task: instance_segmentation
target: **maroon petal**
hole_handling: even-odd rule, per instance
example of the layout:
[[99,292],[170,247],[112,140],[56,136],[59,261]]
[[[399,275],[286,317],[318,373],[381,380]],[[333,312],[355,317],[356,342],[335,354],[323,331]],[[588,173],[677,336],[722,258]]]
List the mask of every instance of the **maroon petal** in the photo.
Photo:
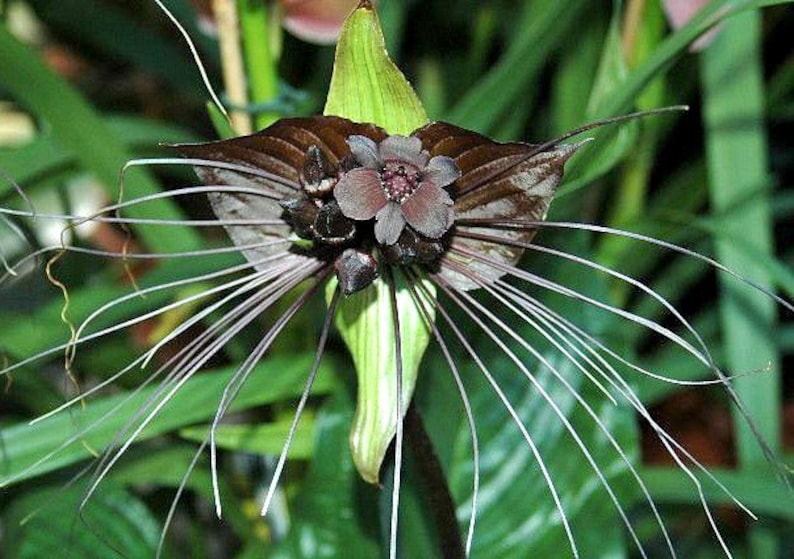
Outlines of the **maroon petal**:
[[414,166],[418,169],[422,169],[427,165],[429,158],[428,152],[422,150],[422,141],[418,138],[395,135],[385,138],[379,145],[379,150],[380,160],[383,162],[394,160],[406,162]]
[[373,169],[363,167],[354,169],[344,174],[334,189],[334,195],[342,212],[346,217],[357,220],[368,220],[374,217],[387,203],[387,198],[381,186],[381,181],[377,172]]
[[453,202],[449,195],[446,191],[429,181],[424,181],[413,194],[404,201],[401,207],[404,218],[416,231],[429,238],[438,239],[451,227],[454,219],[454,213],[451,207]]
[[354,157],[362,166],[374,169],[379,169],[381,165],[378,156],[378,147],[376,143],[368,137],[361,135],[352,135],[346,140]]
[[406,222],[403,216],[400,205],[395,202],[390,202],[378,212],[376,217],[377,219],[374,229],[374,233],[377,241],[381,244],[386,245],[392,245],[396,243],[404,228]]
[[423,172],[425,178],[439,187],[445,187],[457,180],[461,175],[461,171],[451,157],[443,156],[434,156],[429,162]]

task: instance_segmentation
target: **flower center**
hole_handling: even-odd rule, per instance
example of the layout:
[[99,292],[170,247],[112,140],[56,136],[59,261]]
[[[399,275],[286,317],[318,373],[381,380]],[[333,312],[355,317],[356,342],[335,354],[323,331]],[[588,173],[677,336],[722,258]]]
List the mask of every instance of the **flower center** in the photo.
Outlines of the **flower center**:
[[421,182],[421,178],[417,167],[402,161],[386,161],[381,176],[382,186],[389,200],[400,203],[404,202],[418,187]]

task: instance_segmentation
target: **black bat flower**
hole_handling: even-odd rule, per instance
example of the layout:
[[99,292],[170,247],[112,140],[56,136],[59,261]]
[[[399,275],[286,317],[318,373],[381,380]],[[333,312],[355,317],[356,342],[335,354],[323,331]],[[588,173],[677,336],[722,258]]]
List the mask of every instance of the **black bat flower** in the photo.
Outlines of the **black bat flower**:
[[176,146],[179,151],[192,159],[226,163],[225,167],[195,165],[205,184],[261,187],[262,195],[210,193],[213,210],[221,220],[273,219],[273,224],[243,227],[227,226],[230,235],[250,260],[267,256],[269,250],[244,248],[268,238],[286,238],[294,234],[312,245],[298,244],[302,257],[332,261],[344,293],[349,295],[368,286],[380,273],[381,265],[421,265],[458,289],[472,289],[479,285],[455,269],[464,259],[479,280],[491,282],[507,273],[495,266],[472,261],[464,254],[471,249],[506,266],[516,264],[523,251],[518,243],[531,241],[534,228],[520,230],[486,229],[479,232],[494,239],[482,240],[456,234],[473,228],[459,223],[480,219],[510,220],[514,219],[543,220],[561,177],[565,163],[581,144],[543,146],[520,143],[500,143],[453,125],[439,122],[424,126],[409,136],[391,136],[375,125],[355,123],[338,117],[287,118],[252,136],[201,144]]
[[[375,385],[396,385],[394,399],[361,391],[350,441],[354,462],[365,480],[378,483],[381,463],[391,442],[395,441],[395,470],[399,473],[402,420],[415,383],[402,368],[407,355],[418,366],[428,340],[434,342],[443,355],[460,393],[472,435],[473,479],[466,544],[461,543],[451,503],[446,521],[454,535],[443,541],[464,554],[471,550],[477,511],[480,470],[476,421],[452,345],[483,378],[520,433],[545,483],[574,555],[579,552],[560,492],[531,431],[495,373],[505,367],[530,384],[537,397],[548,407],[614,505],[628,533],[643,555],[647,553],[603,465],[553,391],[538,376],[546,373],[570,403],[586,416],[636,485],[657,522],[672,556],[676,552],[658,508],[628,453],[594,405],[563,370],[567,366],[610,403],[622,403],[643,419],[673,460],[690,476],[712,529],[730,556],[693,470],[712,475],[656,421],[620,370],[668,381],[665,376],[636,364],[534,294],[539,288],[603,311],[670,343],[718,377],[690,384],[721,384],[733,395],[724,374],[718,369],[698,333],[666,299],[641,282],[579,256],[535,243],[534,235],[544,227],[620,235],[699,258],[727,273],[719,264],[690,251],[640,235],[597,226],[544,221],[568,160],[584,143],[563,143],[582,130],[543,144],[501,143],[448,123],[428,123],[407,136],[390,135],[378,126],[331,116],[283,119],[257,134],[222,141],[173,146],[185,158],[160,160],[155,163],[192,165],[204,184],[114,204],[99,214],[78,219],[108,225],[208,225],[224,227],[235,246],[164,255],[137,252],[126,245],[120,253],[68,246],[67,250],[123,258],[128,264],[136,259],[243,253],[246,263],[141,289],[146,296],[216,280],[223,283],[112,325],[92,330],[91,325],[139,294],[121,296],[93,312],[76,329],[71,342],[5,368],[5,374],[45,355],[66,349],[70,363],[76,346],[190,304],[199,307],[110,380],[157,361],[146,383],[162,377],[162,383],[117,436],[98,465],[87,499],[114,465],[181,388],[247,328],[269,314],[271,322],[249,355],[240,363],[222,395],[207,439],[212,462],[216,503],[220,514],[215,435],[221,421],[258,363],[297,314],[325,292],[328,306],[311,368],[262,510],[267,511],[286,460],[287,451],[312,389],[334,320],[350,312],[374,329],[363,332],[365,346],[371,339],[388,348],[388,356],[368,354],[369,348],[351,347],[357,372],[363,367]],[[527,249],[573,263],[581,269],[618,279],[661,306],[677,324],[677,329],[622,309],[543,276],[542,270],[525,269],[517,263]],[[188,195],[207,196],[217,220],[177,221],[124,217],[124,210],[158,199]],[[20,472],[24,476],[102,422],[102,417]],[[390,551],[395,555],[399,474],[395,474]],[[483,342],[497,349],[499,359],[488,357],[478,348]],[[385,292],[386,304],[373,314],[369,310]],[[396,378],[383,377],[389,363],[396,363]],[[381,340],[384,321],[391,326],[391,339]],[[3,210],[3,219],[26,213]]]

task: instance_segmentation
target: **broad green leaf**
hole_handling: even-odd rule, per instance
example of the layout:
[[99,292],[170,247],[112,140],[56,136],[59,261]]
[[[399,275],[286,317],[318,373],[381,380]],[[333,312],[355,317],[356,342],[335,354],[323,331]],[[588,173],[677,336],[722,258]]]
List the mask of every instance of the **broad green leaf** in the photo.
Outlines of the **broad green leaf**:
[[[32,425],[21,424],[0,431],[0,437],[4,445],[2,477],[0,484],[13,483],[92,457],[91,449],[102,451],[119,433],[142,407],[153,400],[157,387],[147,387],[132,393],[124,393],[91,401],[84,407],[77,405],[69,412],[64,412]],[[178,391],[137,439],[142,440],[214,417],[222,394],[237,369],[229,368],[195,375]],[[273,356],[264,360],[256,367],[231,407],[231,411],[238,410],[293,397],[299,393],[311,366],[312,356],[293,356]],[[322,394],[333,382],[329,365],[322,368],[313,393]]]
[[[285,420],[274,423],[268,423],[260,425],[222,425],[216,430],[215,441],[218,447],[232,450],[258,454],[277,455],[281,452],[291,424],[291,420]],[[292,459],[309,459],[313,453],[314,422],[308,414],[304,414],[297,428],[289,449],[288,456]],[[209,434],[209,426],[197,426],[179,430],[179,435],[186,439],[201,442],[207,439]]]
[[307,474],[291,509],[296,519],[287,538],[270,557],[274,559],[376,559],[382,556],[377,542],[378,534],[375,495],[377,489],[371,486],[363,487],[349,458],[347,435],[351,417],[351,403],[344,389],[335,391],[332,397],[321,409],[316,422],[315,453]]
[[709,29],[724,20],[744,11],[772,5],[791,3],[793,0],[744,0],[740,1],[722,0],[714,0],[707,4],[686,24],[661,43],[645,61],[632,71],[621,90],[615,95],[604,109],[604,114],[612,115],[627,111],[637,97],[652,80],[670,67],[677,57],[685,52],[688,46]]
[[[545,479],[528,444],[490,388],[479,382],[472,398],[480,443],[481,480],[473,555],[504,559],[511,558],[568,556],[570,547]],[[604,557],[605,551],[621,540],[621,523],[614,505],[555,412],[539,393],[518,370],[510,370],[512,376],[501,375],[499,383],[508,396],[537,447],[559,495],[582,557]],[[533,373],[563,414],[569,419],[601,470],[612,485],[622,506],[627,509],[633,505],[637,489],[626,473],[627,467],[594,422],[578,405],[571,394],[545,369],[533,369]],[[458,514],[463,526],[471,512],[470,504],[473,469],[468,428],[465,424],[460,435],[450,480],[459,510]],[[594,407],[611,434],[634,461],[638,457],[632,415],[623,403],[623,410],[606,403]],[[586,381],[576,379],[577,373],[569,363],[554,357],[552,362],[565,377],[573,380],[572,386],[588,399],[596,393],[585,388]]]
[[2,540],[3,557],[10,559],[38,559],[46,557],[79,557],[83,559],[104,559],[117,556],[132,557],[154,557],[161,530],[160,525],[142,501],[119,487],[107,484],[89,500],[83,510],[78,509],[87,489],[81,484],[64,487],[51,487],[34,491],[12,502],[2,514],[6,531]]
[[[188,50],[180,41],[178,34],[170,27],[164,27],[159,33],[140,24],[132,12],[121,10],[108,3],[97,0],[33,0],[32,4],[41,18],[56,31],[78,40],[105,54],[114,60],[130,63],[167,82],[180,90],[183,95],[195,100],[201,97],[204,91],[199,74],[194,66]],[[182,22],[190,26],[191,21],[187,18]]]
[[[752,200],[745,199],[747,191],[767,180],[766,135],[763,124],[763,81],[760,53],[760,16],[756,13],[745,13],[726,23],[721,33],[704,53],[701,66],[703,78],[710,196],[716,211],[729,209],[738,201],[742,201],[741,212],[733,212],[729,220],[719,225],[729,234],[724,238],[717,236],[717,254],[723,264],[763,285],[770,283],[771,275],[755,262],[759,260],[773,260],[771,211],[768,196],[754,196]],[[774,329],[775,303],[762,293],[737,293],[731,280],[726,278],[721,285],[721,321],[731,370],[739,372],[767,366],[771,374],[758,378],[745,376],[736,379],[735,384],[750,408],[756,411],[760,429],[774,446],[780,438],[779,407],[776,403],[781,381],[776,371],[779,359],[766,332]],[[763,460],[753,436],[743,422],[739,419],[739,454],[746,465]],[[725,84],[724,75],[735,74],[736,78]],[[752,309],[754,319],[747,316],[747,309]],[[739,247],[730,237],[741,240]]]
[[[66,169],[73,169],[77,163],[76,155],[63,147],[52,134],[42,134],[27,144],[14,148],[0,149],[0,166],[24,188],[44,175],[48,176]],[[125,116],[109,116],[103,119],[109,131],[121,140],[129,151],[152,148],[163,142],[176,143],[197,141],[197,137],[178,127],[166,123]],[[0,181],[0,196],[12,190],[12,185],[6,181]]]
[[575,37],[569,37],[570,44],[576,46],[572,49],[566,45],[559,54],[559,62],[553,78],[553,97],[551,102],[553,113],[550,117],[552,126],[551,134],[560,134],[579,126],[585,119],[585,113],[596,72],[599,66],[599,59],[602,55],[605,30],[605,26],[600,20],[594,20]]
[[[703,87],[704,120],[710,200],[717,211],[729,208],[745,197],[747,191],[767,180],[767,136],[764,125],[764,79],[763,75],[761,17],[758,12],[747,12],[727,21],[719,34],[704,52],[700,61]],[[781,358],[772,338],[776,322],[776,303],[766,295],[750,290],[738,290],[729,278],[720,278],[719,315],[727,365],[731,371],[739,373],[764,368],[767,375],[741,375],[732,382],[748,410],[752,410],[752,420],[743,409],[733,409],[738,460],[742,470],[755,473],[766,458],[766,452],[757,439],[762,436],[773,451],[779,449],[781,438]],[[723,225],[733,236],[751,240],[755,257],[748,257],[742,249],[726,239],[716,237],[716,250],[720,262],[762,285],[771,284],[771,277],[752,261],[759,259],[774,260],[772,212],[768,196],[755,196],[752,201],[742,203],[742,209]],[[762,528],[754,530],[749,542],[753,556],[776,554],[779,546],[775,536]]]
[[[573,394],[579,394],[633,464],[639,459],[638,439],[632,406],[615,393],[618,406],[611,403],[572,362],[505,307],[499,315],[549,363],[568,384],[570,389],[530,352],[513,342],[511,349],[537,383],[536,387],[509,356],[479,331],[461,326],[517,413],[537,449],[555,487],[570,524],[581,557],[607,557],[621,547],[624,530],[615,505],[565,425],[566,418],[614,491],[619,504],[627,511],[635,504],[639,490],[626,464],[597,423]],[[479,443],[480,483],[476,527],[472,555],[506,559],[570,556],[570,546],[547,482],[530,445],[479,368],[459,359],[465,365],[465,379],[475,418]],[[461,423],[449,476],[462,527],[471,513],[473,462],[469,426]],[[596,313],[586,305],[570,300],[547,297],[556,312],[601,338],[612,336],[623,323],[607,313]],[[597,276],[577,272],[578,266],[557,260],[549,263],[532,261],[550,280],[563,281],[568,287],[603,301],[607,282]],[[566,234],[569,250],[586,246],[588,235]]]
[[[101,273],[94,277],[91,284],[69,291],[69,317],[73,324],[78,325],[90,315],[107,303],[121,297],[128,297],[124,304],[114,306],[95,319],[87,333],[97,332],[100,328],[122,323],[124,319],[140,316],[161,306],[178,300],[180,294],[173,289],[160,290],[150,293],[146,297],[129,297],[134,291],[131,287],[118,286],[117,270],[112,269],[109,273]],[[9,357],[21,360],[69,341],[69,329],[60,316],[64,306],[64,302],[53,286],[55,298],[34,311],[19,312],[8,310],[5,314],[7,320],[0,321],[0,345]],[[156,268],[139,280],[139,287],[144,288],[165,284],[171,281],[199,276],[239,263],[242,258],[238,255],[219,254],[202,257],[173,259]],[[56,357],[63,352],[55,352]]]
[[[185,489],[194,492],[209,504],[214,499],[208,455],[197,467],[194,461],[197,449],[193,444],[172,441],[169,445],[160,447],[154,451],[150,448],[132,448],[130,454],[110,472],[107,479],[112,484],[119,484],[147,489],[153,487],[168,488],[173,497],[183,483]],[[231,488],[239,478],[221,475],[218,479],[220,494],[223,505],[223,517],[216,522],[233,528],[237,536],[249,542],[261,552],[254,557],[262,557],[261,548],[264,543],[261,539],[261,533],[266,521],[251,509],[256,507],[251,494],[235,491]],[[180,557],[184,555],[168,554],[170,536],[179,543],[179,531],[172,528],[166,534],[166,552],[163,557]],[[200,519],[193,515],[193,523],[198,527]],[[186,474],[192,466],[191,474],[186,478]]]
[[508,49],[496,65],[486,74],[444,115],[443,120],[482,132],[489,132],[503,115],[511,116],[515,106],[523,100],[527,91],[536,86],[534,82],[549,59],[550,54],[569,33],[575,33],[577,18],[581,17],[588,3],[581,0],[573,0],[566,2],[551,2],[525,3],[525,7],[519,15],[518,33]]
[[[625,157],[637,138],[636,123],[625,123],[594,132],[596,139],[587,149],[583,150],[581,157],[574,159],[568,169],[569,173],[564,192],[569,192],[576,189],[578,185],[588,185],[617,165]],[[613,14],[602,50],[600,61],[586,109],[587,120],[592,120],[604,116],[603,109],[620,90],[627,78],[628,71],[621,42],[620,26],[622,13],[616,9]]]
[[[768,472],[732,470],[709,468],[709,472],[721,483],[727,487],[736,498],[756,514],[774,517],[789,521],[794,521],[794,509],[790,496],[781,492],[779,479]],[[692,481],[675,468],[655,466],[644,468],[641,473],[654,497],[661,503],[686,503],[701,506]],[[714,505],[734,505],[731,497],[700,472],[695,472],[695,476],[702,485],[704,495],[708,502]]]

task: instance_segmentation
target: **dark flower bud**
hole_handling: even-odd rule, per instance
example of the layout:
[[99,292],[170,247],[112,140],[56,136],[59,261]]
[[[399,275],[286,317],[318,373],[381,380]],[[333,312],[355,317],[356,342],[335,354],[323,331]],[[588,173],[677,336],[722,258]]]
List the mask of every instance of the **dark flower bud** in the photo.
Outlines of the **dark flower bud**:
[[356,249],[348,248],[335,260],[334,265],[339,284],[345,295],[350,295],[370,285],[379,275],[377,262],[371,253]]
[[304,158],[301,179],[305,191],[309,196],[316,197],[321,197],[332,192],[337,180],[337,170],[330,162],[327,156],[321,149],[314,145],[308,148]]
[[341,211],[338,205],[335,201],[329,201],[322,206],[316,215],[314,223],[314,231],[319,241],[329,244],[340,244],[350,240],[355,236],[356,228],[354,221],[344,216]]
[[285,222],[289,224],[298,236],[305,239],[312,239],[315,237],[314,226],[320,208],[312,201],[303,197],[299,199],[287,199],[279,202],[280,206],[284,209],[283,218]]
[[436,264],[444,252],[445,248],[443,242],[431,239],[423,238],[409,228],[405,228],[396,243],[392,245],[381,247],[380,251],[387,263],[395,265],[407,265],[407,266],[419,264],[428,265]]

